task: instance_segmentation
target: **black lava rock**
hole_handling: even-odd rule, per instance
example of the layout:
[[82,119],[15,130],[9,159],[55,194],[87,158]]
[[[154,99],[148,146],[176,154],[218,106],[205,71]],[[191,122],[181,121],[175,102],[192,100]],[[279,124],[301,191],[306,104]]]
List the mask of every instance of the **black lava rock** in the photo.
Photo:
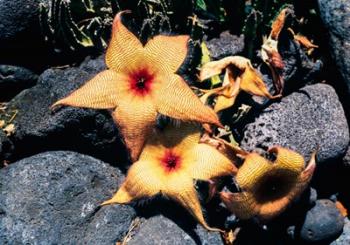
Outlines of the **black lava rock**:
[[350,94],[350,31],[350,1],[338,0],[318,0],[321,17],[329,33],[330,44],[333,57],[348,87],[348,91]]
[[117,189],[124,177],[120,171],[94,158],[76,153],[59,151],[57,152],[46,152],[14,163],[0,170],[0,187],[1,191],[0,202],[0,244],[114,244],[118,241],[121,241],[127,232],[132,220],[136,216],[134,211],[130,206],[115,205],[99,208],[100,204],[111,197]]
[[258,117],[251,123],[246,126],[243,139],[241,143],[242,148],[251,151],[255,150],[262,153],[271,146],[278,145],[296,150],[309,159],[311,153],[318,148],[317,161],[319,163],[329,162],[335,159],[343,157],[348,147],[349,141],[349,130],[342,106],[338,99],[337,95],[331,86],[323,84],[315,84],[317,85],[307,86],[300,90],[284,98],[280,101],[272,104],[262,111]]
[[229,33],[229,31],[226,31],[221,33],[219,38],[213,38],[205,42],[207,46],[210,53],[210,55],[212,59],[216,60],[229,56],[236,55],[242,52],[244,48],[244,37],[242,36],[236,36]]
[[13,152],[0,152],[0,158],[5,159],[4,155],[12,154],[12,161],[41,152],[49,150],[72,150],[91,155],[108,162],[125,162],[127,158],[127,153],[124,146],[121,141],[116,126],[107,110],[97,110],[68,107],[64,107],[55,112],[51,111],[50,106],[59,99],[63,98],[78,88],[100,71],[106,68],[102,56],[98,59],[85,61],[80,67],[63,69],[50,69],[44,72],[39,78],[37,85],[21,93],[9,102],[7,106],[9,110],[17,110],[18,112],[13,122],[15,126],[15,132],[10,138],[14,148]]
[[6,101],[10,99],[23,90],[30,87],[34,86],[37,81],[38,76],[30,70],[22,67],[7,65],[0,65],[0,91],[2,91],[0,94],[0,101]]
[[146,220],[140,225],[139,229],[136,233],[128,243],[128,244],[133,245],[140,245],[169,244],[201,244],[205,245],[214,244],[223,244],[222,240],[218,232],[209,232],[199,225],[191,232],[186,232],[183,230],[171,220],[161,215],[157,215],[159,216],[154,216]]
[[350,147],[349,147],[344,158],[343,157],[343,162],[346,167],[350,167]]
[[307,213],[303,224],[300,231],[300,238],[305,241],[310,242],[329,242],[337,238],[342,232],[344,224],[344,219],[343,217],[332,201],[324,199],[317,201],[315,206],[311,209]]
[[[0,63],[13,64],[18,64],[34,66],[41,62],[41,57],[46,55],[44,39],[41,33],[41,28],[39,20],[39,4],[41,0],[2,0],[0,3],[0,51],[1,55],[0,59]],[[34,58],[36,62],[32,62]]]
[[[34,26],[40,22],[38,22],[39,6],[40,0],[4,0],[0,2],[0,16],[1,20],[0,29],[0,42],[16,39],[20,34],[26,31],[28,32]],[[40,29],[40,26],[35,27]],[[22,41],[25,42],[25,40]]]

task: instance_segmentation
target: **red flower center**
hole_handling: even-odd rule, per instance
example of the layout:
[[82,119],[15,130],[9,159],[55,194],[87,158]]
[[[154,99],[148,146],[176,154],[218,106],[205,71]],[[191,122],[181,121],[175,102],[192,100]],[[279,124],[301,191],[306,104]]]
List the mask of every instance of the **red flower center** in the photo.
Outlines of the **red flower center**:
[[181,164],[181,161],[180,156],[179,156],[172,151],[171,150],[167,150],[169,151],[166,151],[162,159],[161,160],[162,165],[164,166],[167,172],[171,172],[179,168]]
[[152,83],[154,79],[154,75],[150,73],[147,69],[142,69],[131,73],[130,76],[130,88],[134,93],[135,94],[140,96],[144,96],[150,92]]

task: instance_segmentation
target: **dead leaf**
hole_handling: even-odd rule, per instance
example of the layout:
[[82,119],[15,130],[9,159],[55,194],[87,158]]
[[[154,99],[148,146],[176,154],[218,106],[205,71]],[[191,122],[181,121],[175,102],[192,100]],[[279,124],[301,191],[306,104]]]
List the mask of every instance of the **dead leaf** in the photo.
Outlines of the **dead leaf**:
[[338,202],[337,200],[335,204],[338,210],[339,210],[343,217],[346,217],[348,214],[348,212],[344,205],[339,201]]
[[6,123],[5,122],[4,120],[0,120],[0,129],[4,127]]
[[[230,56],[219,60],[206,63],[202,68],[200,74],[200,80],[204,80],[222,73],[225,69],[225,78],[222,87],[206,91],[200,100],[205,101],[209,97],[214,95],[218,97],[216,105],[213,109],[217,112],[232,106],[240,90],[242,90],[253,95],[265,97],[273,99],[281,96],[272,96],[269,92],[259,73],[253,67],[249,59],[241,56]],[[237,68],[238,74],[232,70]]]
[[10,136],[14,134],[15,130],[15,125],[13,124],[9,124],[2,130],[7,134],[5,135]]

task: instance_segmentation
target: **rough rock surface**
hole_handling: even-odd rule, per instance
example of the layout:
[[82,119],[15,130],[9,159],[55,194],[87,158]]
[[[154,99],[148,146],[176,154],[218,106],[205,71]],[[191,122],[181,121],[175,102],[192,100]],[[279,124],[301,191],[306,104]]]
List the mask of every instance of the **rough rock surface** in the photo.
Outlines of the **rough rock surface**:
[[[13,122],[15,126],[15,132],[10,138],[14,146],[14,152],[15,160],[21,157],[31,155],[48,150],[57,150],[66,149],[76,151],[94,156],[105,161],[114,162],[125,162],[126,156],[126,152],[124,146],[121,142],[117,129],[107,110],[98,110],[67,107],[63,107],[54,112],[51,111],[50,106],[59,99],[66,96],[78,88],[100,71],[106,68],[102,56],[100,58],[83,62],[81,66],[76,68],[58,69],[50,69],[45,71],[39,78],[37,85],[29,89],[22,92],[9,102],[8,106],[8,110],[17,110],[18,112]],[[0,153],[0,159],[5,157],[6,152]]]
[[28,31],[29,29],[33,27],[33,23],[37,23],[38,16],[39,12],[39,4],[40,0],[4,0],[0,2],[0,17],[1,21],[0,28],[0,42],[6,40],[13,40],[20,34],[24,31]]
[[221,33],[219,38],[214,38],[206,41],[206,44],[210,53],[211,58],[215,60],[217,60],[225,57],[228,56],[236,55],[243,51],[244,47],[244,37],[242,36],[236,36],[231,34],[227,31]]
[[299,152],[308,159],[313,151],[319,147],[317,158],[318,163],[322,163],[343,157],[348,147],[349,141],[349,130],[342,106],[338,99],[337,95],[331,86],[323,84],[315,84],[317,85],[307,86],[300,90],[284,98],[279,102],[275,102],[262,111],[255,121],[246,126],[243,139],[241,143],[242,148],[250,151],[255,150],[262,152],[272,145],[279,145],[293,149]]
[[333,57],[347,85],[350,94],[350,27],[350,1],[344,0],[318,0],[321,17],[329,33],[330,44]]
[[349,147],[344,158],[343,157],[343,162],[346,167],[350,167],[350,145]]
[[329,245],[346,245],[350,244],[350,222],[349,218],[345,218],[345,224],[343,229],[343,233],[334,241]]
[[161,215],[157,215],[159,216],[154,216],[144,221],[140,226],[136,233],[128,243],[128,244],[133,245],[139,245],[168,244],[201,244],[205,245],[214,244],[223,244],[219,232],[209,232],[199,225],[191,232],[186,232],[171,220]]
[[39,21],[39,4],[41,0],[0,0],[0,54],[1,52],[0,63],[7,64],[18,64],[25,65],[30,67],[45,66],[43,63],[43,57],[47,58],[47,54],[44,39],[41,33],[41,29]]
[[0,244],[113,244],[123,239],[136,212],[129,206],[114,205],[98,208],[101,202],[111,197],[123,180],[123,176],[120,171],[94,158],[76,153],[59,151],[44,153],[24,159],[0,170]]
[[311,209],[310,209],[306,215],[304,223],[301,228],[300,232],[300,236],[304,241],[311,242],[329,242],[333,240],[339,236],[342,232],[344,224],[344,219],[343,217],[332,201],[324,199],[317,201],[315,206]]
[[0,65],[0,91],[2,91],[0,94],[0,101],[5,101],[11,98],[20,92],[20,91],[35,85],[38,77],[35,73],[25,68],[16,66],[6,65]]

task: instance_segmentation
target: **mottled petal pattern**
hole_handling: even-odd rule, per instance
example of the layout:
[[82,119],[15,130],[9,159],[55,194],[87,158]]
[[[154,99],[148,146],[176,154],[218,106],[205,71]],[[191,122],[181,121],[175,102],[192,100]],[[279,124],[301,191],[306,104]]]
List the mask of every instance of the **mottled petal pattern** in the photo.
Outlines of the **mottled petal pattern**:
[[100,109],[105,109],[116,108],[119,95],[117,92],[118,81],[120,82],[126,79],[123,74],[119,74],[115,72],[110,70],[106,70],[98,74],[93,78],[87,82],[80,88],[68,96],[54,103],[52,107],[55,107],[61,105],[65,105],[77,107],[93,108]]
[[[171,73],[175,73],[179,68],[184,61],[187,55],[188,47],[189,36],[185,35],[169,36],[159,35],[154,37],[148,41],[145,47],[145,51],[148,55],[152,61],[152,63],[156,70],[159,70],[163,72]],[[166,45],[163,44],[166,43]]]
[[112,32],[112,36],[105,56],[107,66],[115,71],[120,72],[124,72],[129,71],[138,67],[142,61],[144,56],[142,50],[143,46],[137,37],[124,26],[121,20],[121,17],[125,11],[117,14],[113,22]]
[[167,116],[186,121],[199,121],[197,122],[216,124],[214,125],[222,126],[220,122],[216,113],[210,108],[204,105],[188,86],[182,78],[175,74],[170,75],[158,77],[162,80],[167,81],[163,86],[159,88],[154,99],[156,107],[158,112]]
[[136,161],[144,145],[145,141],[150,135],[154,127],[156,119],[157,113],[152,102],[148,98],[144,99],[134,98],[134,99],[120,104],[112,114],[115,119],[124,138],[125,143],[130,152],[131,158],[134,161]]

